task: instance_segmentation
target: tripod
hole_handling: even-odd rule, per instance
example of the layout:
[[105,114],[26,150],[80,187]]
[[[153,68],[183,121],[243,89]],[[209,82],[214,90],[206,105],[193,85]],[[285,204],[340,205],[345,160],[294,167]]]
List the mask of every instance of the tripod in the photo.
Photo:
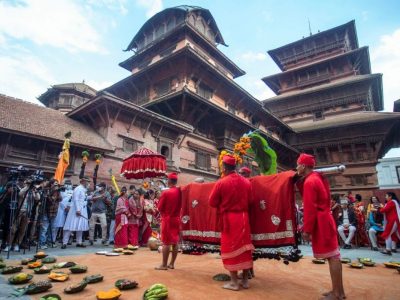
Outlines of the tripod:
[[16,215],[18,207],[18,199],[19,189],[16,183],[16,180],[12,180],[12,191],[9,206],[9,218],[7,242],[8,247],[7,252],[7,260],[8,258],[9,260],[12,243],[11,237],[13,236],[11,233],[13,226],[15,220],[14,219]]

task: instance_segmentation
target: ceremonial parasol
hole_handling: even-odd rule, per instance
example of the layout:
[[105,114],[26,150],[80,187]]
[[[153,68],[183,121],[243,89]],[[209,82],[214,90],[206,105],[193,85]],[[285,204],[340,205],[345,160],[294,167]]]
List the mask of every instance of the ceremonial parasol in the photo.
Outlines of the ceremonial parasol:
[[121,169],[121,175],[128,179],[137,179],[152,178],[156,177],[165,176],[166,172],[166,158],[162,155],[149,149],[143,147],[134,152],[128,157],[124,159]]

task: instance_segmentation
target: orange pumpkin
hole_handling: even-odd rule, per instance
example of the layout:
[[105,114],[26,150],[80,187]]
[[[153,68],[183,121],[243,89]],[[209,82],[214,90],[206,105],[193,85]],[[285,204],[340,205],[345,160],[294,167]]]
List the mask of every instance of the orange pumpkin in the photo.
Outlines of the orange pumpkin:
[[42,262],[38,261],[37,262],[33,262],[28,264],[28,268],[31,269],[37,268],[42,266],[43,265]]
[[100,291],[96,293],[96,296],[98,300],[117,300],[121,295],[121,291],[120,293],[119,289],[114,288],[107,291]]

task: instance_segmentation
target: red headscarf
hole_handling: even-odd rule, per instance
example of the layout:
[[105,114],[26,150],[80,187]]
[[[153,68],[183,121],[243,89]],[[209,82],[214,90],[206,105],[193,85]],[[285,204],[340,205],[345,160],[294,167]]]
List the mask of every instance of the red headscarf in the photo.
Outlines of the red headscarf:
[[236,164],[236,160],[234,156],[230,154],[227,154],[223,156],[223,159],[222,159],[224,163],[228,165],[235,166]]
[[297,161],[297,164],[302,165],[308,166],[310,167],[314,167],[315,165],[315,160],[314,156],[308,154],[302,153],[299,157]]
[[168,175],[168,179],[177,180],[178,178],[177,174],[175,173],[171,173]]

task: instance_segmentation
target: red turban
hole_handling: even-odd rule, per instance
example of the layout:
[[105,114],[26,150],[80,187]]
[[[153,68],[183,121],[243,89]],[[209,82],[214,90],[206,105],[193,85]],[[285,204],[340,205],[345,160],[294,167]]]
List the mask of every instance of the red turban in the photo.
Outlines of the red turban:
[[168,179],[177,180],[178,178],[177,174],[175,173],[171,173],[168,175]]
[[235,166],[236,164],[236,160],[234,156],[230,154],[227,154],[223,156],[223,159],[222,159],[224,163],[228,165]]
[[241,169],[240,167],[239,173],[246,173],[250,174],[251,172],[251,170],[247,167],[242,167]]
[[297,161],[297,164],[302,165],[313,167],[315,166],[315,160],[314,156],[308,154],[302,153],[299,157]]

